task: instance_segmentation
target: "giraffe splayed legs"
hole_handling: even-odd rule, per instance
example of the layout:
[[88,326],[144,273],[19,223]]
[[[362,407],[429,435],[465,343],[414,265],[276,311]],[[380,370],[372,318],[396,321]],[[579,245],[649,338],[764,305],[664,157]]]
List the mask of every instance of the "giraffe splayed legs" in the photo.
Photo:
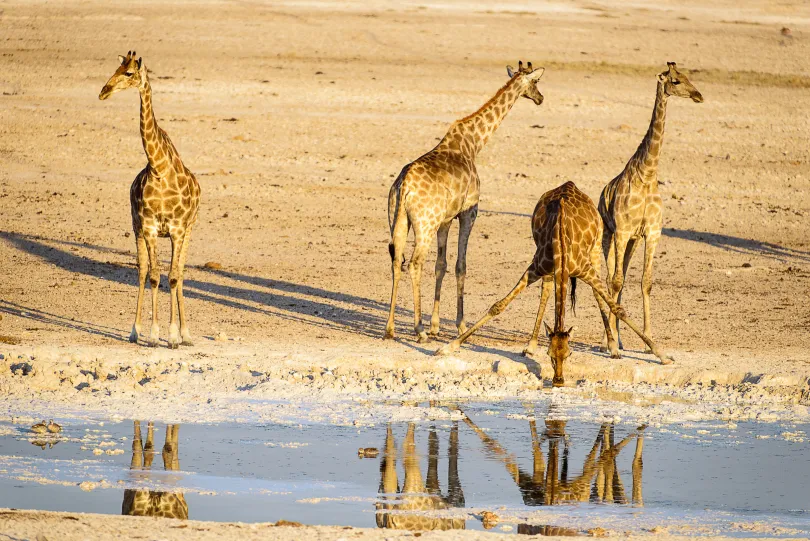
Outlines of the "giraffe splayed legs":
[[524,288],[540,279],[544,280],[540,306],[531,339],[525,351],[531,354],[536,346],[538,334],[552,283],[555,295],[555,321],[553,330],[546,325],[549,342],[548,354],[554,369],[553,385],[560,386],[564,383],[563,364],[570,355],[569,341],[571,329],[564,330],[566,288],[570,280],[572,303],[574,304],[575,280],[580,279],[591,286],[601,313],[611,350],[617,354],[617,345],[610,330],[608,318],[608,309],[638,334],[664,364],[671,362],[670,358],[659,351],[653,342],[641,332],[627,316],[623,308],[610,297],[601,282],[599,276],[601,256],[599,251],[602,233],[602,222],[592,201],[570,181],[544,194],[535,208],[532,220],[532,233],[537,248],[531,264],[512,291],[492,306],[486,314],[467,331],[435,353],[446,354],[456,351],[465,340],[488,321],[502,312]]

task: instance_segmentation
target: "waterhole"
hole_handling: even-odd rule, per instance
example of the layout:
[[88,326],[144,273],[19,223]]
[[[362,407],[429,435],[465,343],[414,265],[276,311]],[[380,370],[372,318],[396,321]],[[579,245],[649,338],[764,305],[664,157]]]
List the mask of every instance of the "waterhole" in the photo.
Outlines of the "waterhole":
[[161,516],[217,521],[270,522],[281,520],[312,524],[421,530],[489,528],[493,531],[577,535],[604,531],[641,533],[666,531],[686,535],[729,535],[770,537],[810,535],[810,456],[805,439],[808,426],[798,424],[714,421],[655,426],[571,419],[547,403],[494,402],[432,405],[444,414],[441,419],[346,426],[313,423],[255,424],[169,424],[138,420],[103,422],[62,420],[63,431],[56,435],[33,434],[27,424],[0,423],[0,507],[62,511]]

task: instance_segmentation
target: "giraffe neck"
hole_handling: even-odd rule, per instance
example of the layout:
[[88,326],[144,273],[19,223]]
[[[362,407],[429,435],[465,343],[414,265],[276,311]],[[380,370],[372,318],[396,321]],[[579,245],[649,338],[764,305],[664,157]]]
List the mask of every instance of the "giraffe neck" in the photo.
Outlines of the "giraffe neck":
[[161,177],[165,176],[170,170],[172,151],[171,145],[165,138],[158,127],[152,105],[152,92],[150,84],[144,70],[144,82],[139,88],[141,105],[140,110],[140,130],[144,149],[151,169]]
[[519,77],[514,77],[476,112],[456,122],[448,132],[441,144],[447,142],[451,144],[459,137],[461,141],[461,151],[473,158],[481,151],[522,93],[517,89]]
[[666,115],[667,96],[664,90],[664,83],[659,81],[657,86],[657,90],[655,104],[649,128],[645,136],[631,161],[642,177],[645,181],[655,178],[657,171],[663,139]]

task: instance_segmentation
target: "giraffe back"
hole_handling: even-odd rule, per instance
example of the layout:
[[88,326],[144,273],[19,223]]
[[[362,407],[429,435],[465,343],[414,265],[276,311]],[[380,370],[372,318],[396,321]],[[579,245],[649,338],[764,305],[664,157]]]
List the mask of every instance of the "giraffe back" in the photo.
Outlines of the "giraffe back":
[[[535,264],[543,275],[554,273],[554,245],[559,242],[555,237],[555,226],[559,220],[559,230],[565,238],[566,258],[565,258],[568,275],[575,277],[590,267],[590,255],[594,245],[601,241],[602,223],[597,209],[592,200],[570,181],[542,195],[535,208],[532,219],[532,234],[537,248]],[[560,204],[565,205],[565,211],[560,213]]]

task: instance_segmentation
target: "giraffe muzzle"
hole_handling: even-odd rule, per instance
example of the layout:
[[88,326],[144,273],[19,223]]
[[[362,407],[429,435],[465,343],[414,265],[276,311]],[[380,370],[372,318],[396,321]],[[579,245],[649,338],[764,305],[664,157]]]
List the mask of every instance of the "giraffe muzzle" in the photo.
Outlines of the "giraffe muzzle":
[[694,103],[701,103],[705,100],[704,99],[701,93],[697,91],[691,93],[690,97]]
[[112,93],[112,88],[108,86],[104,86],[99,95],[99,100],[106,100]]

